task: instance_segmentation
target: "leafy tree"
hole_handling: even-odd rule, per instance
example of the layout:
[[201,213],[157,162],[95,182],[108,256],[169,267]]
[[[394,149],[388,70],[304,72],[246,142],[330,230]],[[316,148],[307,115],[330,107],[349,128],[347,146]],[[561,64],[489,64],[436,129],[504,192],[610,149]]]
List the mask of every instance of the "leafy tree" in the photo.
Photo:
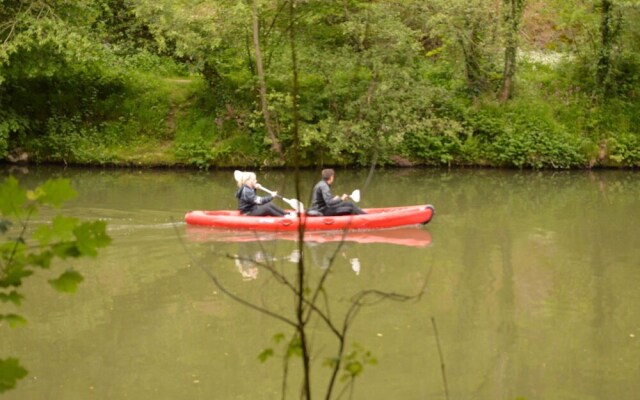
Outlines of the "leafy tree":
[[[20,305],[25,297],[19,291],[25,279],[31,276],[38,270],[51,270],[55,260],[64,261],[75,258],[86,257],[95,257],[99,248],[106,246],[112,241],[106,233],[106,223],[102,221],[83,222],[75,218],[62,216],[55,216],[48,225],[41,225],[33,232],[29,232],[30,221],[40,208],[49,206],[58,208],[65,202],[74,197],[75,193],[68,180],[62,179],[48,181],[32,190],[24,190],[15,178],[9,177],[0,186],[0,233],[2,237],[0,244],[0,302],[3,306],[0,315],[0,323],[6,323],[13,327],[25,324],[26,320],[16,313],[7,311],[9,307],[14,308]],[[16,357],[0,359],[0,393],[15,387],[16,381],[25,377],[27,372]],[[83,278],[79,272],[72,268],[68,268],[57,277],[48,281],[55,290],[66,293],[73,293]]]
[[92,0],[51,2],[35,0],[31,1],[5,1],[0,4],[0,84],[0,106],[2,110],[0,122],[0,157],[4,158],[11,147],[23,146],[30,141],[35,141],[35,153],[39,148],[55,153],[57,141],[69,148],[69,132],[81,131],[82,125],[93,125],[92,130],[100,123],[105,110],[96,106],[98,100],[118,91],[121,85],[116,68],[109,68],[116,64],[111,52],[98,39],[99,32],[93,32],[92,28],[99,14],[97,2]]
[[411,14],[403,18],[404,22],[421,30],[423,36],[421,40],[428,59],[457,73],[460,71],[459,65],[463,65],[463,72],[466,86],[471,94],[478,95],[489,89],[492,80],[498,69],[496,61],[498,57],[498,13],[493,4],[483,0],[473,0],[469,1],[457,0],[448,1],[437,0],[430,2],[415,2]]
[[[640,73],[640,60],[637,55],[640,48],[638,37],[637,19],[640,15],[640,3],[636,0],[631,1],[619,0],[602,0],[593,7],[600,13],[599,32],[599,40],[597,46],[597,56],[595,74],[596,90],[603,96],[611,94],[613,89],[623,84],[630,78],[638,82]],[[635,56],[629,57],[629,49]]]
[[258,0],[251,0],[252,26],[253,47],[255,59],[256,69],[259,86],[260,102],[266,130],[271,143],[272,149],[282,158],[282,149],[279,141],[274,132],[271,120],[267,95],[267,88],[264,69],[262,52],[260,43],[261,29],[260,30]]

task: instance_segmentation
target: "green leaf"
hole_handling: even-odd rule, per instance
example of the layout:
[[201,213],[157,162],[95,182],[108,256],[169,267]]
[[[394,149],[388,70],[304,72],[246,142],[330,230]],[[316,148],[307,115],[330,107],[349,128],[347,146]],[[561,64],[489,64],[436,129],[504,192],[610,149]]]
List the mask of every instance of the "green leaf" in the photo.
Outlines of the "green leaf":
[[15,291],[11,291],[10,293],[0,293],[0,301],[5,302],[10,302],[16,305],[20,305],[21,301],[24,297],[22,295]]
[[85,222],[73,230],[77,240],[77,245],[78,249],[82,255],[93,256],[97,255],[96,249],[100,247],[104,247],[111,243],[111,239],[106,232],[106,222],[102,221],[96,221],[92,222]]
[[10,176],[0,185],[0,214],[7,216],[20,216],[24,214],[24,210],[23,208],[27,200],[26,190],[19,187],[18,181],[14,177]]
[[72,241],[74,238],[74,230],[79,224],[79,220],[78,218],[63,216],[55,216],[52,220],[50,225],[43,225],[39,227],[33,235],[34,239],[38,240],[43,245],[45,245],[55,241]]
[[0,287],[4,288],[13,286],[14,288],[22,285],[22,279],[27,277],[33,274],[33,271],[25,269],[22,265],[15,264],[10,267],[5,269],[5,273],[4,277],[0,281]]
[[333,357],[329,357],[325,359],[322,365],[331,368],[335,368],[339,359],[340,358]]
[[7,321],[12,328],[14,328],[20,325],[25,325],[28,323],[27,322],[24,318],[19,315],[15,314],[0,314],[0,321]]
[[40,253],[35,253],[29,254],[27,258],[27,262],[31,265],[40,267],[44,269],[48,269],[54,256],[53,251],[47,250]]
[[361,373],[363,369],[363,365],[359,362],[357,361],[353,361],[346,364],[345,369],[351,376],[357,376]]
[[78,247],[76,242],[60,242],[62,243],[57,243],[51,246],[51,249],[55,255],[63,259],[70,258],[68,257],[76,258],[82,255]]
[[263,363],[268,360],[268,359],[274,355],[274,353],[273,349],[269,348],[268,348],[264,350],[259,354],[258,359]]
[[56,279],[48,281],[57,291],[67,293],[74,293],[77,289],[78,284],[82,282],[84,279],[81,274],[73,270],[68,270],[62,274]]
[[0,359],[0,394],[15,387],[17,381],[24,378],[27,374],[27,370],[22,367],[19,363],[19,360],[15,358],[9,358],[5,359]]
[[287,357],[290,357],[294,355],[297,356],[301,357],[302,355],[302,348],[300,339],[298,337],[294,337],[289,344],[287,351]]
[[29,199],[36,201],[40,204],[47,205],[51,205],[55,207],[60,207],[65,202],[75,197],[77,193],[75,191],[71,186],[69,179],[55,179],[53,180],[49,180],[32,191],[28,193]]
[[285,335],[283,333],[279,333],[274,335],[273,340],[274,340],[276,344],[280,343],[281,341],[285,339]]

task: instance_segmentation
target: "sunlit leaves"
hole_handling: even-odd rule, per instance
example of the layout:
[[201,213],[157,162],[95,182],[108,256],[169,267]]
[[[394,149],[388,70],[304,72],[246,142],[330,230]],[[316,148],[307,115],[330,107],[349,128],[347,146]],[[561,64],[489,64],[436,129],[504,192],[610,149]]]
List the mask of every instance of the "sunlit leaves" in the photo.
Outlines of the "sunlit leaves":
[[353,348],[355,349],[344,357],[343,373],[341,379],[343,381],[353,379],[359,376],[363,372],[365,365],[377,365],[377,359],[373,357],[370,351],[366,350],[360,345],[354,343]]
[[[302,343],[299,336],[295,334],[289,341],[283,333],[278,333],[273,336],[273,340],[277,345],[281,345],[281,349],[284,353],[284,358],[298,357],[302,357]],[[266,348],[258,355],[258,359],[262,362],[264,362],[275,355],[275,350],[272,348]]]
[[299,337],[299,336],[295,335],[288,344],[286,356],[289,358],[293,356],[302,357],[302,343]]
[[20,187],[18,181],[12,175],[4,180],[0,185],[0,213],[7,217],[17,217],[25,215],[34,207],[34,202],[40,205],[46,205],[58,207],[64,202],[69,200],[76,196],[76,192],[71,188],[69,179],[62,179],[50,180],[44,183],[33,190],[28,191]]
[[276,344],[281,343],[286,338],[284,334],[283,333],[279,333],[275,335],[274,335],[273,339]]
[[15,387],[17,381],[23,378],[27,375],[27,370],[22,367],[17,359],[13,358],[9,358],[5,359],[0,359],[0,393],[4,392]]
[[327,367],[331,369],[335,368],[339,360],[338,358],[332,357],[328,357],[330,358],[326,358],[323,363],[323,366]]
[[74,229],[74,234],[76,238],[77,247],[81,255],[95,257],[97,254],[97,249],[106,246],[111,243],[111,239],[106,232],[106,222],[102,221],[93,221],[95,222],[83,223],[81,224]]
[[263,363],[267,361],[268,359],[274,355],[274,351],[272,348],[268,348],[264,350],[259,354],[258,359]]
[[[135,13],[139,19],[146,22],[160,49],[168,53],[173,52],[177,57],[200,58],[206,57],[207,51],[212,51],[224,44],[221,37],[225,32],[229,32],[229,24],[234,22],[231,13],[232,7],[226,7],[219,1],[190,1],[156,0],[152,1],[142,0],[135,3]],[[243,2],[235,2],[241,6]]]
[[5,216],[21,216],[24,212],[23,207],[27,200],[26,190],[20,188],[17,180],[13,177],[9,177],[2,183],[0,183],[0,213]]
[[58,241],[69,241],[74,238],[73,231],[78,224],[79,220],[77,218],[62,216],[57,216],[52,219],[51,224],[40,226],[33,235],[34,239],[37,239],[43,246]]
[[[34,235],[35,239],[39,240],[41,244],[46,245],[51,244],[52,251],[59,257],[64,258],[70,257],[89,256],[93,257],[97,255],[97,249],[108,245],[111,240],[106,231],[106,223],[103,221],[97,221],[80,223],[77,218],[58,216],[53,218],[52,223],[47,226],[40,226]],[[43,258],[47,255],[43,253]]]
[[65,202],[75,197],[77,192],[72,188],[69,179],[58,179],[47,181],[33,191],[29,191],[28,194],[29,199],[36,201],[40,204],[45,205],[51,205],[55,207],[60,207]]
[[77,289],[78,285],[85,279],[78,272],[71,270],[67,270],[56,279],[49,280],[49,282],[53,288],[60,292],[69,293],[74,293]]
[[343,379],[351,378],[356,377],[361,373],[363,369],[363,364],[358,361],[351,361],[347,363],[346,364],[344,369],[346,373],[343,377]]

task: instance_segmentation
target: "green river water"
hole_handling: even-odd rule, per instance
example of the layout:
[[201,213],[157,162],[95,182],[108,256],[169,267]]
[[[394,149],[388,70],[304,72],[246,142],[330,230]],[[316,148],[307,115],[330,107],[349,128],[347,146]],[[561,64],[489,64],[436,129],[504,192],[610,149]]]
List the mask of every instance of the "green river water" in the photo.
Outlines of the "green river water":
[[[348,348],[366,348],[378,361],[367,366],[354,384],[353,399],[446,399],[444,376],[450,399],[600,399],[633,400],[640,396],[640,173],[628,171],[531,172],[527,171],[402,169],[375,171],[338,169],[334,193],[362,190],[362,208],[431,203],[437,212],[430,224],[383,233],[365,232],[339,249],[337,236],[321,235],[303,249],[312,280],[320,276],[336,252],[327,283],[327,297],[333,319],[340,321],[354,294],[369,289],[412,295],[427,287],[419,301],[387,301],[363,308],[350,328]],[[86,278],[75,295],[60,294],[48,287],[46,271],[26,280],[23,305],[17,311],[29,320],[28,326],[14,329],[1,325],[0,357],[18,356],[30,374],[2,397],[10,400],[71,399],[281,399],[282,360],[276,356],[262,364],[257,357],[264,349],[277,346],[272,338],[279,333],[291,335],[289,326],[235,302],[214,285],[202,268],[211,271],[229,290],[258,305],[292,317],[292,294],[264,270],[235,260],[230,256],[267,260],[286,275],[294,273],[297,244],[292,240],[264,235],[261,242],[248,240],[252,236],[187,227],[182,221],[186,210],[235,208],[233,172],[67,169],[46,167],[14,169],[3,168],[0,177],[12,174],[29,187],[53,177],[68,177],[78,193],[60,212],[84,219],[105,219],[114,242],[95,259],[73,262]],[[334,354],[336,344],[321,321],[310,323],[314,398],[324,398],[328,375],[323,360]],[[289,198],[295,197],[292,171],[259,172],[259,182]],[[287,398],[298,398],[300,384],[298,362],[290,366]],[[308,204],[308,194],[320,172],[303,171],[300,200]],[[42,212],[35,223],[44,223],[54,212]]]

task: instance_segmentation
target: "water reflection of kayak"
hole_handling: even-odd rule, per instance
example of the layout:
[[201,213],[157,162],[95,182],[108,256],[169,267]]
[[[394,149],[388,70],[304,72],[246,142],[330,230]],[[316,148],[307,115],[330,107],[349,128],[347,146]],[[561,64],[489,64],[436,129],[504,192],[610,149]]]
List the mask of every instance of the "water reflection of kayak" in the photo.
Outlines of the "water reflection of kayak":
[[211,211],[204,211],[200,210],[187,212],[185,216],[185,222],[190,225],[198,225],[237,230],[281,231],[297,231],[300,224],[304,224],[306,231],[328,231],[384,229],[389,228],[422,224],[428,223],[434,215],[434,208],[430,205],[418,205],[414,206],[363,209],[368,214],[360,215],[334,216],[321,216],[313,217],[303,214],[300,218],[278,217],[261,217],[241,215],[238,211],[233,210]]
[[[404,227],[402,228],[386,229],[366,231],[349,231],[305,232],[304,239],[305,243],[327,243],[344,241],[359,243],[382,243],[418,247],[425,247],[430,245],[432,240],[430,232],[420,227]],[[201,242],[223,242],[236,243],[283,240],[298,241],[298,232],[254,232],[213,229],[207,227],[192,225],[187,225],[186,234],[189,240]]]

